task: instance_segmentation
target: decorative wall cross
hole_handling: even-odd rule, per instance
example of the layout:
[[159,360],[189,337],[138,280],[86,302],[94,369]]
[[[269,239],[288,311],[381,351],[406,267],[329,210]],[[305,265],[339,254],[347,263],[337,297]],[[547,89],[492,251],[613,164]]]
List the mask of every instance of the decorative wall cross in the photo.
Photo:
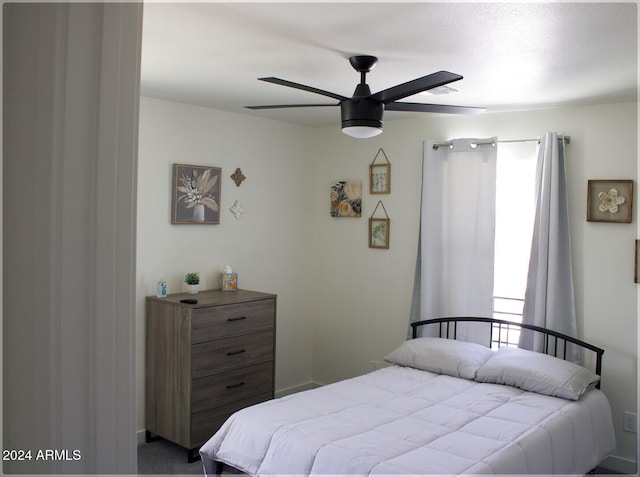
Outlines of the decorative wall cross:
[[232,178],[235,183],[238,188],[241,184],[246,178],[243,174],[240,168],[237,168],[234,173],[230,177]]

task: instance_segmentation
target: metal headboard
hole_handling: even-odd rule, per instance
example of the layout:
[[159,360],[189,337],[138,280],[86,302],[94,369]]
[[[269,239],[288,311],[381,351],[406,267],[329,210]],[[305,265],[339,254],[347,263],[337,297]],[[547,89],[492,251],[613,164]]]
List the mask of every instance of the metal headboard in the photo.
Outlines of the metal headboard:
[[[551,330],[533,325],[516,323],[509,321],[492,318],[480,317],[447,317],[424,320],[411,323],[412,329],[412,338],[418,338],[418,329],[423,326],[432,325],[438,325],[440,338],[457,339],[457,323],[462,322],[471,322],[488,323],[490,328],[488,348],[491,348],[493,342],[499,347],[505,344],[499,334],[516,329],[524,329],[533,331],[544,335],[543,353],[566,360],[567,343],[571,343],[595,353],[596,360],[595,367],[595,373],[601,375],[604,350],[591,344],[570,336]],[[498,335],[497,341],[494,337],[496,331]]]

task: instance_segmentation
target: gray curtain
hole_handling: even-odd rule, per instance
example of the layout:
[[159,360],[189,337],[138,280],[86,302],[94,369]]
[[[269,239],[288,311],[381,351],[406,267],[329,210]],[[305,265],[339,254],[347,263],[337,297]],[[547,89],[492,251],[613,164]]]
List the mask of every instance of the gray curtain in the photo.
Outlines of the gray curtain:
[[[422,203],[419,247],[416,269],[411,321],[448,316],[492,316],[495,227],[495,186],[496,176],[497,138],[483,139],[465,139],[451,140],[451,147],[433,148],[434,141],[424,141]],[[488,345],[488,327],[471,324],[457,330],[459,338]],[[476,145],[476,143],[488,143],[493,145]]]
[[[536,184],[536,212],[523,315],[523,323],[544,327],[573,337],[577,336],[576,318],[572,269],[567,194],[565,171],[565,153],[564,140],[554,132],[547,132],[541,139],[538,152]],[[536,333],[522,332],[519,347],[542,352],[544,347],[543,339]],[[566,351],[567,359],[579,363],[579,351],[573,346],[569,346]]]

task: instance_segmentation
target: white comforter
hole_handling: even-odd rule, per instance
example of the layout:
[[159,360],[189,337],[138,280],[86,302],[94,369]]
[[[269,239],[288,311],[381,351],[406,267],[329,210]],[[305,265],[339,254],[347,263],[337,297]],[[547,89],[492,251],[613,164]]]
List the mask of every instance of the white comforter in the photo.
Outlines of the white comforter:
[[399,366],[391,366],[366,375],[246,408],[231,416],[223,426],[200,450],[206,473],[213,474],[215,461],[223,462],[251,475],[262,476],[288,475],[449,474],[575,474],[590,471],[616,448],[609,404],[604,394],[597,390],[589,391],[578,402],[526,392],[507,386],[481,383]]

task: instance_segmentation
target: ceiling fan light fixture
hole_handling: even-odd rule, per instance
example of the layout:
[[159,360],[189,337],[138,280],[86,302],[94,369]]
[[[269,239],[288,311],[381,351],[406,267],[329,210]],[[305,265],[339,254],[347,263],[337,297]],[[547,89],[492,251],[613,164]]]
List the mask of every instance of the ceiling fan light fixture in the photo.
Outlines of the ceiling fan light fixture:
[[[347,97],[334,93],[309,86],[274,77],[258,78],[259,80],[324,96],[337,100],[338,104],[287,104],[260,106],[245,106],[250,109],[266,109],[308,107],[335,106],[339,105],[341,109],[342,132],[354,138],[367,138],[376,136],[382,133],[382,126],[383,114],[385,110],[436,113],[473,113],[480,112],[484,108],[479,108],[405,102],[399,101],[422,92],[443,87],[450,83],[464,78],[460,75],[446,71],[439,71],[371,94],[370,88],[366,82],[366,75],[376,64],[378,58],[368,55],[358,55],[348,58],[354,69],[360,73],[360,82],[357,86],[352,97]],[[447,88],[445,92],[453,92],[456,88]]]
[[350,126],[345,126],[342,128],[342,132],[347,135],[358,139],[369,138],[376,136],[382,133],[382,128],[364,125],[352,125]]
[[341,102],[341,114],[342,132],[354,138],[366,138],[373,137],[382,133],[383,118],[384,106],[379,102],[368,99],[362,99],[360,100],[349,100]]

